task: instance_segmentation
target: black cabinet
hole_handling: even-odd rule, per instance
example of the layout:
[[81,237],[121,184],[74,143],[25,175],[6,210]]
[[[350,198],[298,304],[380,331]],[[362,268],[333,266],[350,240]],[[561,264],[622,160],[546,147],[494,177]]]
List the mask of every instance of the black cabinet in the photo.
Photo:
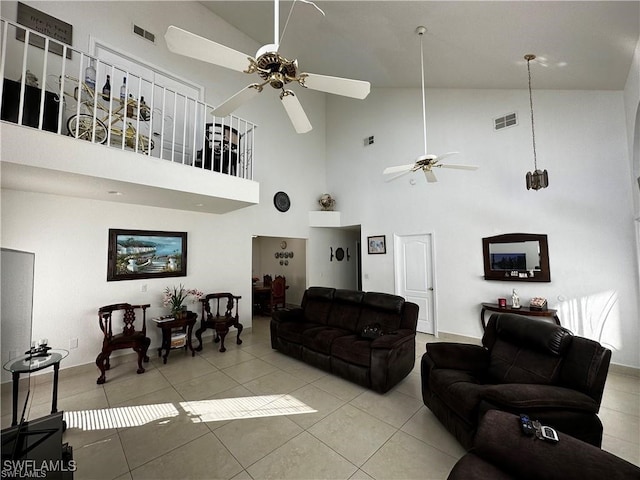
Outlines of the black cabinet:
[[[2,120],[17,123],[20,100],[20,91],[21,83],[5,78],[3,87],[1,115]],[[25,95],[23,112],[22,125],[38,128],[39,122],[41,93],[41,89],[33,86],[25,85]],[[52,92],[45,91],[43,125],[43,130],[57,132],[58,124],[58,116],[60,101],[58,96]]]

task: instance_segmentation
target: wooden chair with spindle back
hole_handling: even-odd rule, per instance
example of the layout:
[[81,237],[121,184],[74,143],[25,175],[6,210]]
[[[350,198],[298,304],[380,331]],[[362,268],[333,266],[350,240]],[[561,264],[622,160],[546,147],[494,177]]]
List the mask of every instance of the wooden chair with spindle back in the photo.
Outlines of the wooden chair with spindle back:
[[[96,360],[96,364],[101,373],[97,380],[97,384],[103,384],[106,380],[105,374],[106,370],[110,369],[110,355],[115,350],[131,348],[138,354],[138,366],[137,373],[141,374],[145,372],[142,361],[148,362],[149,358],[147,352],[151,342],[150,338],[146,336],[146,310],[151,304],[139,305],[133,305],[126,303],[120,303],[100,307],[98,313],[100,327],[103,333],[103,342],[102,349]],[[122,333],[113,334],[113,313],[122,311],[122,319],[124,324]],[[142,309],[142,324],[140,330],[136,330],[134,323],[136,319],[135,310]]]

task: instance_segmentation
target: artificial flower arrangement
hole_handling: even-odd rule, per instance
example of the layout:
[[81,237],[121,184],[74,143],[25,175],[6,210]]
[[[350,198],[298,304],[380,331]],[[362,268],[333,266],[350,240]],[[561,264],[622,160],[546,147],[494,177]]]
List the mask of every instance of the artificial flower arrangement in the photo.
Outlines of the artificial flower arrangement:
[[186,289],[181,283],[178,287],[174,286],[173,288],[169,287],[166,288],[163,295],[163,305],[166,307],[170,307],[172,312],[180,312],[183,308],[183,304],[189,295],[194,296],[193,303],[194,303],[200,299],[205,294],[197,289]]

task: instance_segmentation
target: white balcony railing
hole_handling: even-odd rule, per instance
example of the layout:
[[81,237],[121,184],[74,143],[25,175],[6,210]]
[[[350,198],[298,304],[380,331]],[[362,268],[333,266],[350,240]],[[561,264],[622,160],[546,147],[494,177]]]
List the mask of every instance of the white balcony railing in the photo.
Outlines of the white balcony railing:
[[[231,175],[252,180],[256,124],[235,116],[216,117],[211,114],[212,107],[196,99],[133,73],[122,67],[89,55],[6,19],[0,19],[1,36],[0,79],[0,101],[2,120],[73,137],[77,139],[179,163],[189,167]],[[106,79],[110,79],[111,87],[110,92],[100,87],[96,79]],[[123,86],[114,86],[116,78],[123,78]]]

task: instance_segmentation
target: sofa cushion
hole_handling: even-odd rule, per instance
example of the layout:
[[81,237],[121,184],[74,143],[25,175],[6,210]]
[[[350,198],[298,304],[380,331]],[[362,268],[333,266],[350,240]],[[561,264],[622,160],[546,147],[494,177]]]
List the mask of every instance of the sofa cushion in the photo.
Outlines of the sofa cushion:
[[305,291],[305,292],[301,306],[304,312],[304,317],[306,322],[325,325],[328,319],[329,313],[332,307],[335,289],[323,287],[311,287]]
[[357,332],[361,332],[366,325],[379,324],[384,332],[392,332],[400,328],[402,309],[405,302],[404,298],[399,296],[389,294],[374,292],[366,292],[363,297],[361,314],[356,328]]
[[332,343],[337,339],[351,334],[352,332],[343,329],[327,326],[315,326],[304,331],[302,342],[303,346],[313,351],[322,353],[327,355],[331,354]]
[[371,352],[371,341],[366,339],[362,339],[359,335],[355,334],[337,338],[333,341],[331,352],[332,356],[340,359],[346,362],[368,367],[370,366]]
[[306,322],[285,322],[279,324],[277,332],[278,336],[290,342],[298,344],[302,344],[305,336],[305,331],[317,327],[317,324]]
[[332,308],[328,318],[327,324],[333,326],[355,332],[361,309],[361,303],[365,292],[346,290],[336,290]]
[[483,385],[473,374],[464,371],[448,369],[438,369],[436,368],[431,370],[429,380],[431,392],[439,397],[443,403],[447,405],[452,410],[461,418],[470,424],[476,423],[477,407],[487,386]]
[[554,384],[559,377],[562,357],[556,356],[525,348],[498,338],[494,344],[490,354],[488,375],[497,383]]

